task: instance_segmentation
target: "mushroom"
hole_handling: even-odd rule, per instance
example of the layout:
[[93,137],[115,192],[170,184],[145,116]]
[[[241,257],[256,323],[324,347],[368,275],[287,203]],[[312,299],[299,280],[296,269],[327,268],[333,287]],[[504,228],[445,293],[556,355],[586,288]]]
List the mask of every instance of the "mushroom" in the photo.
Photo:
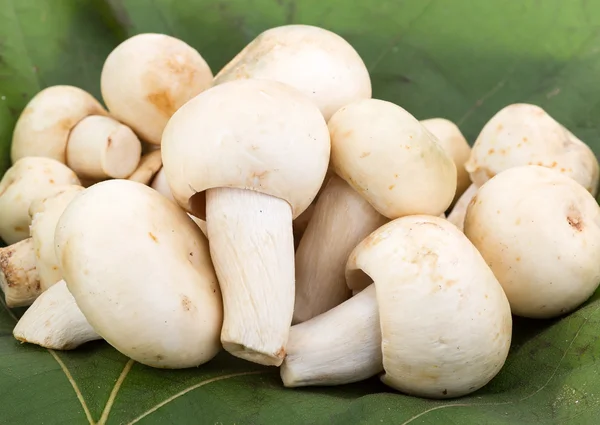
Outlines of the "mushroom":
[[39,157],[25,157],[15,162],[6,172],[0,181],[0,236],[6,244],[13,244],[29,237],[29,227],[31,220],[29,213],[30,204],[35,200],[43,196],[56,185],[79,185],[80,181],[72,170],[63,164],[51,158]]
[[431,119],[421,120],[420,123],[435,136],[440,144],[453,160],[457,169],[457,183],[456,192],[453,202],[454,204],[471,184],[470,177],[464,166],[470,157],[471,148],[457,125],[451,121],[443,118],[429,118]]
[[161,150],[154,150],[142,156],[138,167],[128,178],[128,180],[145,184],[145,185],[149,185],[154,177],[162,169],[162,157]]
[[315,211],[299,245],[296,255],[296,302],[294,312],[294,323],[301,323],[334,307],[347,299],[350,294],[344,276],[344,268],[350,253],[361,240],[390,219],[420,213],[440,216],[452,202],[456,188],[456,166],[431,133],[404,109],[390,102],[374,99],[367,99],[355,102],[342,108],[331,117],[328,124],[331,137],[331,165],[335,173],[323,190],[315,206]]
[[104,63],[101,74],[101,90],[103,99],[112,115],[133,129],[145,142],[160,145],[162,132],[171,115],[183,104],[210,86],[213,77],[211,69],[199,53],[185,42],[174,37],[162,34],[145,33],[133,36],[122,42],[109,54]]
[[535,165],[548,167],[560,172],[576,180],[595,196],[598,188],[599,170],[598,160],[592,150],[541,108],[530,104],[513,104],[504,108],[494,115],[483,128],[473,146],[470,158],[464,166],[470,174],[471,179],[478,187],[498,173],[511,167],[525,165]]
[[6,306],[10,308],[17,307],[28,306],[38,297],[41,292],[39,277],[36,267],[35,251],[33,245],[33,241],[30,237],[7,247],[0,248],[0,288],[4,292]]
[[13,331],[13,336],[21,342],[35,344],[49,349],[64,350],[71,350],[87,342],[101,339],[87,321],[70,293],[64,280],[60,280],[36,299],[19,320]]
[[533,318],[552,318],[573,311],[593,294],[600,282],[600,207],[590,193],[585,188],[565,174],[543,166],[519,166],[501,172],[481,186],[467,209],[464,230],[466,235],[482,254],[506,292],[512,311],[516,315]]
[[222,321],[222,303],[218,282],[210,259],[207,240],[195,224],[178,206],[147,186],[127,180],[108,180],[86,189],[69,204],[57,224],[55,236],[55,251],[68,288],[88,322],[101,337],[123,354],[145,365],[161,368],[182,368],[200,365],[212,359],[220,349],[219,337]]
[[327,121],[341,107],[354,101],[371,97],[371,82],[367,68],[356,50],[342,37],[325,29],[308,25],[285,25],[269,29],[261,33],[239,53],[215,76],[214,85],[240,79],[265,79],[278,81],[289,85],[299,90],[310,98],[319,108]]
[[477,194],[478,188],[476,184],[471,184],[454,205],[452,209],[448,215],[447,220],[449,221],[462,231],[464,226],[464,221],[466,213],[468,206],[473,198]]
[[512,318],[508,301],[500,285],[478,251],[457,228],[442,218],[423,215],[413,215],[394,220],[382,226],[358,244],[349,257],[346,269],[348,284],[358,290],[358,294],[332,310],[291,328],[288,355],[281,368],[281,376],[286,386],[316,385],[333,385],[358,381],[384,370],[382,382],[404,393],[427,398],[447,398],[463,396],[484,386],[500,371],[508,355],[512,334]]
[[221,340],[224,348],[233,355],[264,365],[280,365],[284,356],[294,305],[294,249],[292,219],[298,217],[310,204],[318,192],[327,171],[330,153],[330,143],[326,122],[317,107],[305,96],[291,87],[275,81],[247,79],[223,83],[202,93],[181,107],[173,116],[164,131],[162,145],[164,170],[174,198],[181,207],[198,218],[206,219],[211,255],[223,293],[224,319]]

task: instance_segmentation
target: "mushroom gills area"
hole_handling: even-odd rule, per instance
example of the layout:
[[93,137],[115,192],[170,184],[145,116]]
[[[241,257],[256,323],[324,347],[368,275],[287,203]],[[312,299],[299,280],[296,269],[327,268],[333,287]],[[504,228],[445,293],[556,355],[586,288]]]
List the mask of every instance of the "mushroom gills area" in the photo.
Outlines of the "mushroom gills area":
[[291,207],[286,201],[254,191],[234,188],[215,188],[206,191],[206,221],[211,255],[222,291],[224,307],[224,320],[220,339],[225,350],[237,357],[261,364],[279,366],[285,357],[294,304],[294,248]]

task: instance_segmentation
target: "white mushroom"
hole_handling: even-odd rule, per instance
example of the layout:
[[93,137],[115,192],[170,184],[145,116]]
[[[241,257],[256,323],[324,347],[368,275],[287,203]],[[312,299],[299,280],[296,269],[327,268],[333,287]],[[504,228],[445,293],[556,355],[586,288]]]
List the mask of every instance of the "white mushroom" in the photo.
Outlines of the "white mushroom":
[[42,157],[26,157],[17,161],[6,172],[0,181],[0,237],[8,244],[13,244],[28,237],[31,220],[29,213],[30,204],[35,200],[41,198],[54,187],[60,185],[79,185],[80,181],[72,170],[63,164],[53,159]]
[[470,203],[473,198],[477,193],[478,189],[477,185],[471,184],[454,205],[447,217],[448,221],[449,221],[462,231],[464,226],[464,221],[467,209]]
[[530,104],[512,104],[497,112],[483,128],[473,146],[470,158],[464,166],[478,187],[498,173],[511,167],[525,165],[536,165],[551,168],[573,178],[595,196],[598,188],[599,170],[598,160],[592,150],[541,108]]
[[0,248],[0,289],[4,292],[6,306],[10,308],[15,307],[28,306],[38,297],[41,292],[39,276],[36,266],[35,252],[32,238],[28,238],[4,248]]
[[354,101],[371,97],[371,83],[367,68],[355,49],[339,35],[325,29],[308,25],[284,25],[263,31],[225,66],[215,77],[214,85],[238,79],[265,79],[278,81],[289,85],[299,90],[311,99],[319,108],[327,120],[341,107]]
[[275,81],[248,79],[221,84],[202,93],[187,103],[174,114],[164,131],[162,143],[164,170],[174,197],[178,203],[190,213],[200,218],[206,218],[211,254],[223,293],[224,319],[221,341],[225,349],[233,355],[265,365],[280,365],[284,357],[294,305],[294,249],[292,219],[300,215],[310,204],[318,192],[327,171],[330,149],[329,136],[324,118],[318,109],[309,99],[293,88]]
[[471,148],[457,125],[451,121],[443,118],[430,118],[419,122],[435,136],[440,144],[453,160],[457,169],[457,183],[456,192],[453,203],[457,201],[460,197],[467,189],[471,183],[470,177],[464,166],[468,160],[471,152]]
[[55,235],[55,248],[68,288],[89,323],[99,335],[123,354],[145,365],[161,368],[181,368],[197,366],[211,360],[220,349],[219,338],[222,322],[222,302],[218,283],[210,258],[207,240],[195,224],[178,206],[147,186],[127,180],[108,180],[88,188],[71,202],[59,220]]
[[103,66],[101,76],[101,88],[102,96],[111,114],[120,121],[128,125],[146,142],[160,145],[162,132],[169,118],[180,106],[210,86],[213,76],[208,64],[196,50],[183,41],[171,36],[160,34],[146,33],[133,36],[119,44],[108,56]]
[[300,323],[326,311],[343,302],[350,295],[344,277],[344,268],[350,253],[361,240],[390,219],[413,214],[441,215],[452,202],[456,189],[456,166],[432,134],[404,109],[390,102],[373,99],[356,101],[342,108],[331,117],[328,124],[331,137],[331,166],[335,172],[317,200],[315,211],[299,245],[296,256],[296,300],[293,323]]
[[151,183],[153,179],[162,167],[162,157],[161,150],[154,150],[144,155],[143,155],[137,168],[128,178],[128,180],[141,183],[147,185]]
[[71,350],[87,342],[101,339],[87,321],[70,293],[64,280],[61,280],[38,297],[19,320],[13,331],[13,336],[21,342],[35,344],[49,349],[64,350]]
[[507,294],[514,315],[535,318],[551,318],[573,311],[593,294],[600,282],[600,208],[592,195],[574,180],[552,169],[538,166],[522,166],[509,169],[498,174],[483,185],[471,202],[466,214],[464,232],[485,258]]

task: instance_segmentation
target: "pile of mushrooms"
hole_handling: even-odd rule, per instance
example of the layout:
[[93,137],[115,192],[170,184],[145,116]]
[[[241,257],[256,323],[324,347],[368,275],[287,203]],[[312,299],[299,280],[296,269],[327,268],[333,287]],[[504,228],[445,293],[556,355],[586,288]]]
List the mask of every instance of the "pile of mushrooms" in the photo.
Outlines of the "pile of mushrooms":
[[181,40],[162,34],[139,34],[124,41],[106,58],[101,76],[102,103],[77,86],[48,86],[30,100],[15,126],[11,152],[13,164],[0,181],[0,236],[8,246],[0,249],[0,284],[7,307],[28,307],[12,332],[18,341],[66,351],[100,338],[131,359],[152,367],[177,369],[203,365],[223,350],[247,361],[278,368],[286,387],[340,385],[379,375],[383,383],[399,392],[426,398],[457,398],[481,389],[502,370],[511,346],[513,315],[542,319],[568,314],[583,304],[600,285],[600,208],[596,200],[600,165],[591,149],[540,107],[527,104],[507,105],[484,126],[471,148],[458,126],[445,118],[417,119],[401,105],[372,97],[370,76],[359,54],[345,39],[326,29],[305,25],[285,25],[262,32],[214,76],[199,52]]

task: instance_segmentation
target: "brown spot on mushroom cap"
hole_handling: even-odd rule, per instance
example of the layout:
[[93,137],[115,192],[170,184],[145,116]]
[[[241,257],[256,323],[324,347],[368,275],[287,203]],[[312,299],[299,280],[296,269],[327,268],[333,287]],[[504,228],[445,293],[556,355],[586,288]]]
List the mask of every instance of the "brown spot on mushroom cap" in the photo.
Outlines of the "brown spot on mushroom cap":
[[370,154],[371,156],[371,152],[363,152],[360,156],[360,158],[364,158],[369,156]]
[[286,352],[284,347],[281,347],[274,353],[276,358],[284,358],[286,356]]
[[583,224],[581,221],[581,217],[574,215],[571,215],[567,216],[567,221],[571,227],[575,229],[576,231],[581,232],[583,229]]
[[388,188],[389,190],[393,190],[395,186],[394,184],[390,185]]
[[187,296],[183,295],[182,297],[181,304],[184,311],[189,311],[192,309],[193,305],[191,301]]
[[149,237],[156,243],[158,243],[158,239],[152,232],[148,232]]
[[24,227],[20,226],[15,226],[14,229],[16,232],[22,232],[26,230]]
[[162,113],[167,116],[171,116],[176,110],[175,102],[171,94],[168,89],[165,90],[154,92],[147,95],[147,100],[152,104]]

